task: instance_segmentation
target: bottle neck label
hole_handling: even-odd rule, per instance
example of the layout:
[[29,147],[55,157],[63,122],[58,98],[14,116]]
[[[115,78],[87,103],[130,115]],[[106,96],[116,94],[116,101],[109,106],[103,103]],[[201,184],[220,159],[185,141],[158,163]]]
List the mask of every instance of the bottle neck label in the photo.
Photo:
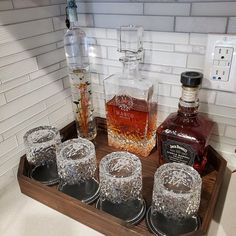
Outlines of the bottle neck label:
[[198,87],[191,88],[189,87],[184,87],[183,85],[182,90],[182,94],[181,99],[186,102],[195,102],[198,98]]
[[74,0],[71,0],[67,1],[67,9],[70,23],[71,22],[76,22],[78,21],[77,10],[77,6]]

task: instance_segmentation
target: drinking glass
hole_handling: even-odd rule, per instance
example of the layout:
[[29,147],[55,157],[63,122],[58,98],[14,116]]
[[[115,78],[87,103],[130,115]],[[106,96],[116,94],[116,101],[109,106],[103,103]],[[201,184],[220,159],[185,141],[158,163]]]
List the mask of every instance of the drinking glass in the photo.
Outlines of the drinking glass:
[[99,185],[97,180],[95,179],[96,163],[95,146],[91,141],[81,138],[72,139],[65,142],[60,145],[57,150],[57,159],[58,173],[61,180],[58,189],[61,191],[86,203],[92,203],[98,197],[99,191]]
[[168,234],[169,235],[177,235],[190,232],[196,230],[199,226],[199,218],[197,217],[197,213],[199,208],[201,196],[201,189],[202,181],[200,176],[197,171],[190,166],[180,163],[167,163],[158,168],[155,174],[154,179],[152,202],[151,208],[147,214],[149,223],[160,235],[160,231]]
[[49,126],[40,126],[27,131],[23,138],[26,151],[26,157],[28,161],[32,168],[30,175],[32,178],[45,184],[49,185],[58,182],[58,177],[56,163],[56,148],[61,142],[59,131],[55,127]]
[[145,202],[142,197],[142,166],[140,161],[138,157],[128,152],[114,152],[109,154],[102,158],[99,168],[100,184],[100,197],[97,203],[97,208],[124,220],[132,224],[137,224],[141,220],[145,213],[145,209],[146,207]]

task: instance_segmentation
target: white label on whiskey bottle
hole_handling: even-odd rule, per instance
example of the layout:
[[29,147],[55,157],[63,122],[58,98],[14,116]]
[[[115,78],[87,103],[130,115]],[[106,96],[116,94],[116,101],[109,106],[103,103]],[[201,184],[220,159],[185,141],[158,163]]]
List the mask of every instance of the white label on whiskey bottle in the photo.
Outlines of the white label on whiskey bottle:
[[167,140],[162,143],[162,153],[164,158],[166,162],[174,162],[183,163],[192,166],[197,155],[196,153],[190,145],[181,143],[176,141],[171,140]]

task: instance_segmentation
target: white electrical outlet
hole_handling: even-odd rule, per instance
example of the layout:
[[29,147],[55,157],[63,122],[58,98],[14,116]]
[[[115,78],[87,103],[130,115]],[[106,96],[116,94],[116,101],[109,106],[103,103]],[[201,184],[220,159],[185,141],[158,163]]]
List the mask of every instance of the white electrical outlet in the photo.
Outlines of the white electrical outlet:
[[236,35],[218,35],[212,34],[208,36],[208,41],[205,60],[204,79],[202,85],[203,87],[207,88],[233,92],[236,91]]

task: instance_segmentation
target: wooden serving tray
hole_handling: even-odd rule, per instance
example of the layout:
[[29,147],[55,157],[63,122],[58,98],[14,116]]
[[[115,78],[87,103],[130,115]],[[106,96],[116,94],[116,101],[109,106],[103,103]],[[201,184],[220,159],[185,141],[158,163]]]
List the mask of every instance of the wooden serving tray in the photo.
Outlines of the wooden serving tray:
[[[144,219],[139,225],[135,226],[131,225],[119,219],[97,209],[96,209],[94,205],[87,205],[78,200],[58,191],[55,186],[50,187],[33,180],[28,177],[28,173],[30,167],[24,154],[21,159],[18,171],[18,181],[20,186],[21,192],[58,211],[94,229],[106,235],[128,235],[132,236],[151,235],[147,228]],[[209,163],[206,173],[203,177],[203,188],[200,207],[198,212],[202,222],[200,229],[195,234],[201,235],[206,233],[212,218],[220,187],[222,183],[224,171],[226,167],[226,161],[211,147],[209,147],[207,152]],[[157,161],[158,155],[155,149],[148,158],[140,158],[143,166],[143,195],[147,203],[147,207],[150,207],[151,202],[153,183],[153,176],[158,166]],[[108,146],[107,143],[107,136],[105,119],[97,118],[98,134],[95,141],[97,158],[98,162],[107,154],[117,150]],[[76,137],[76,132],[75,123],[73,122],[61,130],[63,141]]]

